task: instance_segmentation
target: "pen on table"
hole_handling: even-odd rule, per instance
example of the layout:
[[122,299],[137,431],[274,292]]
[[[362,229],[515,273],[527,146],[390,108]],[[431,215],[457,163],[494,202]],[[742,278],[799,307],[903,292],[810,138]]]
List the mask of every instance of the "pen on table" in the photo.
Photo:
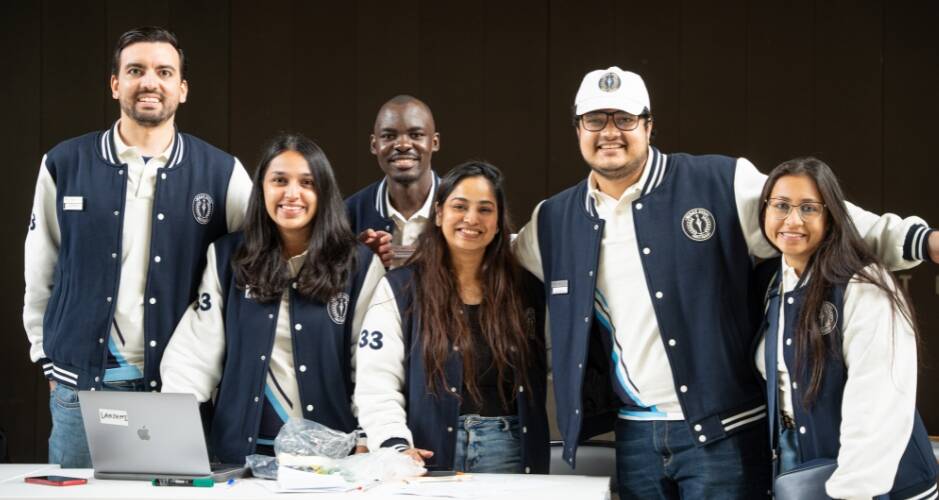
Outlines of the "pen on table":
[[357,489],[360,491],[367,491],[382,483],[381,482],[376,480],[377,481],[370,481],[370,482],[359,485]]
[[233,487],[236,481],[235,478],[229,478],[226,483],[227,487]]
[[152,480],[152,486],[180,486],[203,487],[214,487],[214,480],[210,477],[204,477],[202,478],[156,478]]

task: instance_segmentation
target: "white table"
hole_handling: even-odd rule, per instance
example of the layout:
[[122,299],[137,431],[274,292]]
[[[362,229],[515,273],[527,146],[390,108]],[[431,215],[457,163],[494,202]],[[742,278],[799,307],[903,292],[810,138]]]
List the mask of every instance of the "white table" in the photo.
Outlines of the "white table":
[[[238,480],[233,486],[219,484],[211,488],[179,487],[155,487],[144,481],[95,480],[91,469],[59,469],[56,465],[38,464],[0,464],[0,498],[61,499],[187,499],[246,499],[267,500],[278,497],[288,500],[300,500],[371,499],[380,498],[402,500],[441,498],[432,496],[407,496],[393,494],[399,489],[398,485],[382,485],[368,490],[343,493],[294,493],[275,495],[257,479]],[[466,498],[500,500],[569,500],[573,499],[606,500],[610,498],[609,478],[576,476],[473,474],[471,480],[446,484],[446,488]],[[24,483],[23,478],[28,475],[57,475],[88,478],[88,484],[84,485],[59,487]],[[438,482],[433,488],[441,487]]]

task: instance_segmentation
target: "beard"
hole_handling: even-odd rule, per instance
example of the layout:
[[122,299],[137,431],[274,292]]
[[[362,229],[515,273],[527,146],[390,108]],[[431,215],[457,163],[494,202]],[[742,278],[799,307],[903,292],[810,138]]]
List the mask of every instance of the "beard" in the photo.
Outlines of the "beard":
[[590,168],[599,175],[607,179],[615,181],[622,180],[634,175],[642,170],[647,160],[647,155],[630,160],[623,164],[610,166],[590,164]]
[[409,185],[419,181],[420,175],[416,168],[415,171],[401,172],[396,172],[389,175],[389,178],[396,183],[403,185]]
[[161,125],[174,116],[179,103],[167,100],[163,97],[161,101],[162,105],[162,109],[158,111],[139,111],[136,106],[138,96],[134,95],[130,99],[121,101],[121,108],[124,113],[140,126],[148,128],[152,128]]
[[[429,165],[426,166],[421,163],[410,169],[403,171],[397,169],[389,162],[384,165],[382,169],[393,182],[403,185],[410,185],[419,181],[424,174],[426,172],[430,169]],[[420,158],[416,161],[420,162]]]

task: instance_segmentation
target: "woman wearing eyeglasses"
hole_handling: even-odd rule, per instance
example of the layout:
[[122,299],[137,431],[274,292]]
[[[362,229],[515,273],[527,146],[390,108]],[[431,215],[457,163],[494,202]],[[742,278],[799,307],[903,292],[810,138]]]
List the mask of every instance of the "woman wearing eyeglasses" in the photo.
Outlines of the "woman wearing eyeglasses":
[[392,271],[380,282],[364,320],[358,345],[355,400],[370,449],[393,447],[432,468],[471,472],[548,473],[548,432],[545,408],[546,362],[543,342],[544,306],[542,283],[517,265],[509,249],[510,226],[499,169],[481,162],[470,162],[452,169],[438,184],[431,218],[436,222],[423,231],[415,253],[405,266]]
[[895,279],[868,248],[849,217],[838,181],[828,166],[816,158],[800,158],[783,163],[770,173],[762,193],[761,227],[767,240],[782,253],[781,258],[763,265],[776,267],[767,295],[764,324],[755,357],[758,370],[766,378],[769,408],[777,412],[771,444],[778,453],[777,475],[816,459],[838,460],[836,468],[823,487],[831,498],[870,498],[889,493],[890,498],[936,498],[936,462],[923,424],[915,408],[918,336],[912,306]]

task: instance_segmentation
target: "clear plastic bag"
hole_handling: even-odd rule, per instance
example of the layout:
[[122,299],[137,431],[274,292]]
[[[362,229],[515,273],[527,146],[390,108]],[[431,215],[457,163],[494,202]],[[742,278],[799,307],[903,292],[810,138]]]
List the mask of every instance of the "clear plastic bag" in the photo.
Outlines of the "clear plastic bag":
[[342,460],[338,470],[346,480],[358,483],[368,483],[376,481],[389,481],[420,476],[426,473],[426,469],[420,465],[409,456],[401,453],[392,448],[384,448],[371,452],[352,455]]
[[278,466],[277,459],[274,457],[258,454],[254,454],[246,456],[246,466],[250,468],[253,476],[258,478],[276,480],[277,478]]
[[290,418],[280,430],[274,441],[275,454],[280,457],[283,453],[300,456],[313,456],[339,459],[348,456],[355,446],[356,440],[356,433],[345,433],[337,431],[316,422],[300,418]]
[[259,477],[270,477],[271,471],[276,478],[277,466],[285,466],[322,474],[340,473],[347,481],[358,483],[370,483],[376,481],[387,481],[423,475],[427,470],[409,457],[393,449],[383,449],[368,453],[349,455],[356,443],[356,433],[346,434],[309,420],[292,418],[281,429],[275,439],[274,448],[277,458],[272,470],[271,464],[259,459],[251,460],[254,455],[248,457],[248,463],[254,473],[256,465],[263,475]]

